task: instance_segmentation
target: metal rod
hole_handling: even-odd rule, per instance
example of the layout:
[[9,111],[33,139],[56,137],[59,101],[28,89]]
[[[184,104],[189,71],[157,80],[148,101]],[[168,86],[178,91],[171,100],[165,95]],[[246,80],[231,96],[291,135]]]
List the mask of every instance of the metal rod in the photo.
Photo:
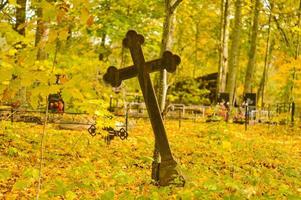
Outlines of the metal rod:
[[248,117],[248,105],[246,105],[245,108],[245,131],[247,131]]
[[295,108],[295,102],[292,102],[291,116],[291,122],[292,126],[294,126],[294,122]]
[[125,122],[126,127],[124,128],[126,128],[126,132],[128,132],[128,120],[129,116],[128,113],[128,109],[126,108]]

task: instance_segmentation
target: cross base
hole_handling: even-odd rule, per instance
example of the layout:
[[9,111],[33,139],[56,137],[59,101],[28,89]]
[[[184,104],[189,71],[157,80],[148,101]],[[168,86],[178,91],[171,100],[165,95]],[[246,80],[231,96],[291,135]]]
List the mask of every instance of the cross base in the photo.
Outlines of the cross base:
[[153,180],[155,180],[158,185],[163,186],[174,185],[183,187],[185,184],[185,180],[183,176],[182,176],[180,172],[177,168],[177,163],[173,160],[168,160],[170,161],[160,162],[162,163],[153,162],[152,165],[153,170],[151,171],[153,172],[152,176]]

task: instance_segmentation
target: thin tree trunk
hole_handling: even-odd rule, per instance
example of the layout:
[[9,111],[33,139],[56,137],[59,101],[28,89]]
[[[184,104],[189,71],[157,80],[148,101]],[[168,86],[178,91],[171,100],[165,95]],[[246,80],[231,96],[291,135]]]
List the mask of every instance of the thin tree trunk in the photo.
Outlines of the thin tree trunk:
[[[294,90],[295,86],[294,82],[296,79],[296,66],[294,66],[293,69],[292,79],[292,83],[290,95],[290,99],[288,100],[292,101],[296,100],[294,98]],[[297,38],[297,42],[295,54],[295,60],[297,60],[299,56],[300,46],[300,33],[298,32]],[[300,0],[299,4],[298,17],[298,29],[300,29],[301,25],[301,0]]]
[[[297,40],[297,44],[296,49],[295,59],[299,59],[298,58],[300,50],[300,32],[298,32]],[[300,0],[299,4],[298,19],[298,28],[300,28],[301,26],[301,0]]]
[[221,78],[223,67],[223,61],[222,63],[223,55],[223,38],[224,30],[223,32],[224,18],[224,5],[226,0],[221,0],[221,5],[220,10],[221,14],[220,17],[220,29],[219,42],[220,42],[218,47],[219,53],[219,58],[218,75],[218,87],[217,91],[219,91],[221,87],[220,86]]
[[37,60],[43,60],[47,58],[47,54],[45,50],[44,51],[44,46],[43,42],[46,37],[47,32],[46,23],[43,19],[43,8],[39,7],[38,7],[36,12],[37,16],[37,25],[35,37],[35,45],[38,49],[37,58]]
[[[165,50],[171,50],[173,42],[172,37],[174,29],[174,25],[175,17],[174,13],[177,7],[182,1],[183,0],[176,0],[176,1],[172,3],[171,0],[165,0],[165,17],[163,25],[162,41],[161,46],[161,50],[160,55],[162,56]],[[158,93],[158,99],[161,110],[164,110],[165,106],[167,90],[168,90],[167,77],[167,71],[163,69],[160,73],[160,78],[159,76],[160,81]]]
[[249,58],[245,78],[244,93],[248,93],[252,92],[252,88],[254,73],[255,69],[256,55],[257,39],[258,31],[259,15],[260,5],[260,0],[256,0],[255,2],[254,13],[253,24],[251,36],[251,45],[249,53]]
[[227,79],[228,65],[228,50],[229,30],[229,0],[222,0],[221,3],[221,22],[220,41],[220,57],[219,68],[218,73],[219,71],[218,84],[218,88],[217,92],[225,92],[226,83]]
[[235,93],[234,94],[235,89],[235,85],[236,79],[239,63],[239,51],[240,45],[241,25],[241,15],[242,1],[240,0],[236,0],[235,5],[236,10],[235,11],[235,16],[234,27],[232,33],[232,40],[230,53],[229,58],[229,67],[228,78],[226,87],[226,91],[229,93],[230,97],[230,104],[233,106]]
[[18,0],[15,2],[19,5],[16,9],[16,19],[15,30],[21,35],[25,36],[25,26],[24,26],[26,19],[26,0]]
[[[17,0],[16,2],[18,5],[16,9],[16,14],[15,12],[16,19],[16,23],[14,29],[17,32],[21,35],[25,36],[25,32],[26,32],[25,28],[26,14],[26,0]],[[19,101],[20,105],[22,105],[26,103],[27,102],[26,95],[26,87],[19,85],[21,83],[18,83],[19,89],[15,97],[17,100],[15,101]],[[19,55],[20,57],[19,53],[18,53],[15,58],[15,62],[19,64]],[[3,8],[7,3],[8,2],[5,2]],[[12,78],[12,82],[14,82],[17,80],[13,80]]]
[[196,72],[196,67],[198,64],[198,48],[199,32],[199,19],[195,24],[196,31],[195,34],[195,61],[193,69],[193,78],[195,78]]
[[3,8],[4,10],[4,7],[8,4],[8,0],[4,1],[1,1],[0,7],[0,11],[2,11]]
[[271,10],[269,15],[269,19],[268,26],[269,24],[267,40],[266,44],[265,57],[265,59],[264,68],[262,76],[259,87],[257,94],[257,102],[259,102],[260,97],[261,99],[261,108],[265,107],[264,106],[264,100],[265,86],[267,83],[268,68],[271,55],[272,51],[270,39],[271,35],[271,26],[272,14],[272,10]]
[[[261,98],[261,107],[263,108],[265,104],[265,99],[266,87],[268,83],[269,73],[269,72],[271,65],[271,61],[273,49],[275,44],[275,40],[273,39],[271,39],[267,57],[267,64],[265,71],[263,73],[260,84],[258,92],[258,95],[261,95],[257,98]],[[259,100],[258,101],[259,103]]]
[[[172,5],[170,0],[165,0],[165,17],[163,25],[162,41],[161,46],[161,50],[160,55],[162,56],[165,50],[171,50],[173,41],[172,40],[172,36],[174,29],[174,24],[175,18],[174,13],[177,7],[182,1],[183,0],[176,0]],[[168,88],[167,79],[167,72],[168,71],[164,70],[160,72],[158,88],[157,93],[159,104],[161,111],[162,113],[165,107],[166,99],[166,97]],[[160,162],[160,158],[157,141],[155,140],[154,150],[153,154],[152,173],[152,179],[157,182],[159,179],[159,174],[158,167]]]
[[48,121],[49,108],[48,105],[48,97],[46,97],[46,104],[45,117],[44,121],[43,128],[40,141],[40,159],[39,172],[39,176],[37,188],[36,200],[39,200],[40,192],[41,191],[43,175],[42,170],[44,163],[44,158],[45,146],[45,142],[46,132],[47,134],[46,128]]
[[[171,49],[171,46],[172,40],[170,36],[172,28],[173,17],[171,12],[170,11],[170,0],[165,0],[165,17],[163,26],[163,30],[162,39],[160,56],[162,56],[163,52]],[[160,73],[160,78],[159,76],[160,81],[158,95],[159,104],[162,111],[164,110],[166,97],[165,96],[166,90],[167,92],[167,72],[166,70],[162,70]]]

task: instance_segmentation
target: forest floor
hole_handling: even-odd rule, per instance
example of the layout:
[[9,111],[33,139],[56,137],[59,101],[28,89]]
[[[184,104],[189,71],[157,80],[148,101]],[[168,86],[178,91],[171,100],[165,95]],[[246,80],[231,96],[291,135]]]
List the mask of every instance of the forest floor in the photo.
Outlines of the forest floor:
[[[152,184],[150,179],[154,137],[149,121],[141,120],[131,121],[134,126],[130,129],[128,139],[123,141],[118,138],[114,139],[108,146],[99,135],[93,137],[86,131],[78,131],[56,130],[53,125],[47,125],[45,140],[44,164],[42,170],[42,187],[39,193],[40,199],[189,199],[301,199],[301,130],[297,128],[293,129],[288,126],[256,125],[250,126],[246,132],[243,125],[238,125],[222,123],[206,123],[187,121],[182,121],[180,130],[177,121],[167,121],[166,126],[171,148],[180,168],[186,179],[186,187],[157,187]],[[0,122],[0,199],[32,199],[36,197],[39,176],[40,156],[40,143],[43,126],[39,125],[20,123]]]

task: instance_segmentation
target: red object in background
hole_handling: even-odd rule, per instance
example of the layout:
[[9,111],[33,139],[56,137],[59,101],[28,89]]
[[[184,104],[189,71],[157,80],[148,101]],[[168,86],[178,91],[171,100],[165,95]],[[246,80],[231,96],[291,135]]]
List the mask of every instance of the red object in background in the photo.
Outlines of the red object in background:
[[58,113],[63,113],[64,111],[64,103],[62,101],[58,101],[58,104],[57,109]]
[[16,101],[12,103],[11,104],[12,109],[13,108],[17,108],[21,105],[20,101]]
[[60,94],[58,93],[56,94],[51,94],[48,96],[48,100],[49,104],[48,103],[49,109],[50,111],[54,113],[63,113],[64,111],[64,102]]

